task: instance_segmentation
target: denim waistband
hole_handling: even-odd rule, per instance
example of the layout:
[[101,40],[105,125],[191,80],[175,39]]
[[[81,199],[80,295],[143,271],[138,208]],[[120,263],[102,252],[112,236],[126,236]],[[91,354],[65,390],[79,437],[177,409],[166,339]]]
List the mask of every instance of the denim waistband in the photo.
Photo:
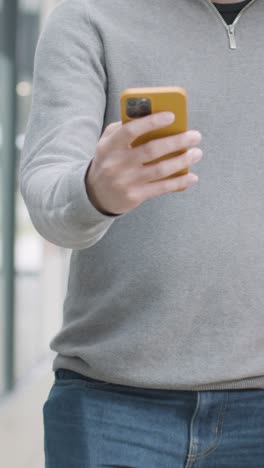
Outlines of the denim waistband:
[[68,369],[60,368],[55,371],[55,377],[60,380],[61,379],[79,379],[90,382],[106,382],[100,380],[85,376],[84,375]]

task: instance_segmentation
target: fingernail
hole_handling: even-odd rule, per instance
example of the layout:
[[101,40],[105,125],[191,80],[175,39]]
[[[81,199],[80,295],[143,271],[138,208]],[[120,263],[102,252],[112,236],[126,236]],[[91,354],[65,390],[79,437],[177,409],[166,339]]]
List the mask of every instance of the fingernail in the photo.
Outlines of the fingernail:
[[190,186],[191,185],[198,181],[198,176],[192,175],[189,184],[190,182]]
[[197,139],[201,139],[202,137],[202,136],[200,132],[195,130],[196,131],[191,131],[190,134],[192,138]]
[[168,122],[173,122],[175,118],[175,114],[171,112],[164,112],[162,115],[162,117],[163,121]]

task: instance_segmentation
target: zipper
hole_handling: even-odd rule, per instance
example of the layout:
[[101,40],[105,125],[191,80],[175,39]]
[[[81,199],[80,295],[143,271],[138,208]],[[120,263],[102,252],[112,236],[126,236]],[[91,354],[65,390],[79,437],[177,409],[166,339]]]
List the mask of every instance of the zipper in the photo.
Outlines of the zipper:
[[235,28],[240,18],[245,12],[256,0],[251,0],[239,13],[232,24],[228,25],[221,14],[218,10],[210,0],[205,0],[213,9],[220,19],[222,23],[223,23],[227,31],[229,40],[229,46],[232,50],[237,48],[235,36]]

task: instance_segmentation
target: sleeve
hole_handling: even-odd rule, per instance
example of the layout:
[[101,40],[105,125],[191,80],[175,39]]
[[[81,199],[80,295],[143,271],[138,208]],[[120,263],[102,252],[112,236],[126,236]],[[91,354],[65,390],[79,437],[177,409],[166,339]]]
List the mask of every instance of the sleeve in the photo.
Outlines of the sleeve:
[[106,102],[107,76],[104,65],[103,46],[88,16],[83,0],[65,0],[56,6],[47,18],[37,44],[34,63],[32,103],[30,115],[27,124],[24,144],[21,154],[19,173],[19,188],[33,224],[40,235],[52,243],[70,249],[85,249],[95,244],[105,235],[115,219],[125,215],[110,215],[97,210],[88,198],[85,185],[85,176],[95,152],[96,145],[102,132]]

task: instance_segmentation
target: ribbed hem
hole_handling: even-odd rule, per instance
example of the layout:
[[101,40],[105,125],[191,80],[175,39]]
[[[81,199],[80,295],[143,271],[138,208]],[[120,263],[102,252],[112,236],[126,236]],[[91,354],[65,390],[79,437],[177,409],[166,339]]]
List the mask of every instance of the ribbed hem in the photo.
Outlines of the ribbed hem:
[[55,372],[58,368],[63,368],[77,372],[85,376],[115,384],[141,388],[162,390],[195,391],[224,390],[255,389],[264,389],[264,376],[253,378],[247,378],[239,380],[232,380],[228,382],[222,383],[207,384],[187,386],[185,385],[170,385],[158,386],[154,384],[149,385],[147,381],[140,380],[131,382],[125,378],[118,378],[116,379],[114,375],[109,378],[109,376],[96,371],[87,365],[79,358],[65,357],[58,354],[57,355],[54,360],[52,370]]
[[74,219],[77,223],[86,227],[94,226],[100,222],[104,222],[112,224],[115,219],[125,216],[125,214],[115,215],[111,215],[105,214],[96,209],[89,199],[86,189],[85,179],[87,171],[91,162],[90,160],[89,164],[86,163],[79,167],[70,174],[69,175],[69,185],[70,199],[72,204],[72,208],[74,213]]

